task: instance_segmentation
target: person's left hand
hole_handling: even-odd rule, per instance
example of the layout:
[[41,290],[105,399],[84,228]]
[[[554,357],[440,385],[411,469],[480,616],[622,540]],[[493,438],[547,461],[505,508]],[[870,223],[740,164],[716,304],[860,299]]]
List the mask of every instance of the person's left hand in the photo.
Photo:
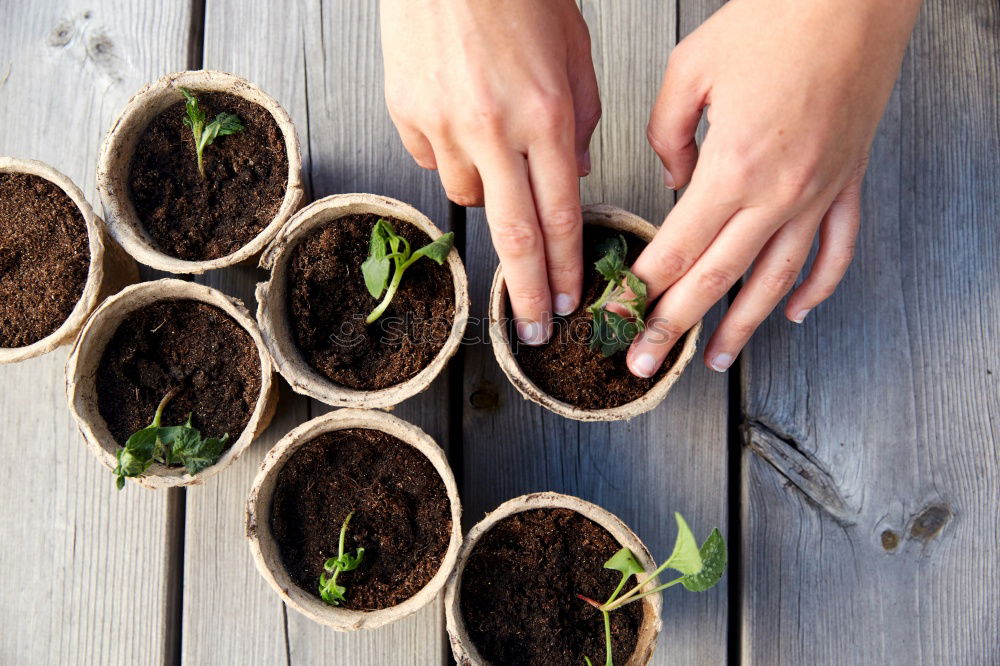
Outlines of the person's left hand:
[[[833,292],[851,261],[860,219],[860,188],[875,130],[888,100],[919,5],[919,0],[732,0],[673,50],[648,128],[648,139],[664,164],[667,187],[689,187],[632,269],[647,284],[650,299],[662,295],[647,319],[647,327],[627,353],[631,372],[645,378],[654,375],[673,345],[754,265],[753,271],[706,347],[705,363],[717,371],[727,370],[754,331],[796,282],[818,230],[821,244],[810,273],[787,301],[786,316],[796,323]],[[694,134],[706,105],[710,127],[699,156]]]

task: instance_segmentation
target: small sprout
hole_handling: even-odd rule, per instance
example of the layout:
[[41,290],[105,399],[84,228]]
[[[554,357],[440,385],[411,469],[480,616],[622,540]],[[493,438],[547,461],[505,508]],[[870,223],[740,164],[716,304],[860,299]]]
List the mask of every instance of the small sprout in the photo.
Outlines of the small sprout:
[[[448,232],[429,244],[412,252],[409,242],[404,238],[396,234],[394,228],[388,220],[380,218],[374,226],[371,237],[369,255],[361,267],[366,286],[373,298],[378,299],[384,295],[382,300],[365,320],[367,324],[373,323],[384,313],[398,289],[404,271],[421,257],[427,257],[442,265],[454,244],[454,232]],[[391,282],[389,281],[390,269],[394,267]]]
[[213,144],[217,137],[229,135],[239,132],[245,129],[239,117],[234,114],[226,112],[219,113],[211,123],[206,124],[206,113],[200,108],[198,100],[188,89],[181,87],[180,89],[186,100],[186,116],[183,120],[184,125],[192,129],[197,156],[198,168],[202,178],[206,177],[203,162],[203,152],[206,147]]
[[[626,349],[645,327],[644,317],[647,305],[647,289],[645,283],[626,267],[627,244],[623,235],[606,241],[601,248],[602,256],[595,264],[596,270],[609,282],[599,299],[587,308],[593,320],[590,344],[591,351],[600,351],[605,358]],[[606,306],[613,303],[624,309],[629,317],[607,309]],[[631,298],[626,297],[628,290],[633,294]]]
[[180,389],[174,388],[166,394],[157,407],[152,424],[132,434],[117,454],[117,465],[114,471],[118,490],[124,487],[126,477],[139,477],[155,462],[167,465],[183,465],[189,474],[194,475],[217,461],[228,441],[228,433],[221,438],[202,438],[199,430],[193,427],[190,413],[185,424],[178,426],[161,426],[163,410]]
[[[618,571],[622,574],[620,582],[607,601],[602,604],[581,594],[576,596],[601,612],[604,620],[606,647],[606,666],[613,666],[610,613],[628,604],[671,587],[679,583],[690,591],[705,591],[717,584],[726,568],[727,558],[725,542],[718,528],[714,529],[700,548],[686,522],[679,513],[675,513],[678,531],[673,551],[669,558],[652,573],[639,580],[639,575],[646,572],[628,548],[623,548],[617,552],[604,564],[604,568]],[[641,589],[668,568],[678,571],[682,576],[647,591]],[[634,574],[638,582],[627,593],[621,594],[627,582]],[[583,656],[587,666],[594,666],[589,657]]]
[[352,556],[345,552],[345,543],[348,524],[354,512],[348,514],[343,523],[340,532],[337,557],[327,559],[324,564],[324,572],[320,576],[319,592],[322,600],[331,605],[336,606],[344,599],[346,588],[336,582],[340,573],[356,569],[360,564],[364,556],[365,548],[359,547],[356,551],[356,555]]

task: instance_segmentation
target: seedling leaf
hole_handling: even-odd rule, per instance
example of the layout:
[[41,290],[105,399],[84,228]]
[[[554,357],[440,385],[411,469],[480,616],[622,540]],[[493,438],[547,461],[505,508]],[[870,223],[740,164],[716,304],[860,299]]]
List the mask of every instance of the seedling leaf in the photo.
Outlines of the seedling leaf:
[[207,118],[204,110],[200,108],[197,97],[188,89],[181,87],[180,89],[185,98],[185,109],[186,115],[183,119],[183,124],[191,129],[195,145],[198,168],[202,178],[206,177],[203,162],[204,149],[215,141],[217,137],[230,135],[246,129],[237,115],[226,112],[220,112],[211,123],[206,123]]
[[676,570],[687,576],[699,573],[703,567],[703,563],[695,537],[680,513],[675,513],[678,528],[678,532],[672,554],[667,561],[666,566]]
[[125,478],[141,476],[155,462],[167,465],[179,464],[184,466],[189,474],[195,474],[217,462],[228,441],[228,433],[221,438],[202,438],[199,430],[193,427],[190,413],[185,424],[178,426],[161,426],[162,412],[178,390],[173,388],[160,402],[150,425],[132,434],[116,455],[117,465],[114,471],[116,475],[116,487],[120,490],[125,486]]
[[[604,243],[601,247],[602,255],[595,264],[595,268],[608,282],[603,294],[588,309],[592,319],[590,347],[592,351],[599,351],[605,358],[627,349],[635,338],[646,327],[644,318],[647,305],[647,289],[645,283],[626,268],[627,243],[624,237],[620,235]],[[628,317],[606,308],[610,304],[616,304],[628,313]]]
[[352,511],[347,516],[341,526],[338,545],[338,555],[327,559],[324,563],[324,572],[320,576],[319,591],[321,599],[328,604],[337,606],[344,598],[346,587],[337,584],[337,579],[340,573],[356,569],[363,560],[365,549],[360,547],[356,550],[356,554],[352,556],[345,550],[347,529],[354,512]]
[[715,528],[700,549],[700,556],[703,562],[703,566],[700,572],[686,576],[681,580],[684,587],[690,591],[704,591],[710,589],[721,579],[727,564],[726,544],[719,530]]
[[366,319],[367,324],[373,323],[385,312],[399,287],[403,275],[406,269],[422,257],[426,257],[441,265],[444,261],[454,244],[454,234],[450,231],[428,244],[412,252],[408,241],[397,234],[388,220],[378,219],[371,234],[369,254],[362,266],[362,272],[367,289],[374,299],[383,298]]

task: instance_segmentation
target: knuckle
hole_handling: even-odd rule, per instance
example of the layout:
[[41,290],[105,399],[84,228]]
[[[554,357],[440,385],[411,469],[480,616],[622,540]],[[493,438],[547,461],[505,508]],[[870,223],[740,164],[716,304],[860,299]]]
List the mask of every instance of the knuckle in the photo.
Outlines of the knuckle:
[[529,117],[534,119],[536,127],[542,132],[548,134],[562,132],[570,127],[572,120],[572,115],[568,107],[567,100],[564,96],[544,90],[540,90],[533,95],[527,106]]
[[468,207],[477,207],[482,205],[482,194],[466,190],[461,191],[449,190],[447,192],[448,199],[459,206]]
[[533,285],[510,285],[508,282],[508,294],[511,300],[520,304],[528,309],[541,311],[547,308],[549,295],[547,288]]
[[728,270],[717,268],[708,268],[698,274],[696,280],[699,289],[717,298],[725,294],[736,281],[739,276]]
[[693,262],[689,257],[674,247],[664,247],[657,250],[655,256],[656,266],[665,279],[670,281],[674,280],[686,272]]
[[508,222],[499,226],[493,233],[495,242],[502,253],[510,257],[518,258],[533,254],[539,250],[539,236],[532,224],[525,222]]
[[568,208],[562,208],[547,212],[542,218],[542,222],[546,236],[559,240],[563,240],[572,238],[580,233],[581,223],[581,215],[578,209]]
[[783,269],[764,273],[761,278],[761,283],[768,292],[779,295],[784,295],[794,284],[798,277],[798,271],[790,269]]
[[733,319],[726,324],[729,331],[732,336],[740,340],[748,340],[752,335],[758,326],[757,322],[750,321],[743,319]]
[[579,121],[581,127],[592,129],[597,126],[603,114],[603,108],[598,98],[589,102],[587,111],[583,113]]

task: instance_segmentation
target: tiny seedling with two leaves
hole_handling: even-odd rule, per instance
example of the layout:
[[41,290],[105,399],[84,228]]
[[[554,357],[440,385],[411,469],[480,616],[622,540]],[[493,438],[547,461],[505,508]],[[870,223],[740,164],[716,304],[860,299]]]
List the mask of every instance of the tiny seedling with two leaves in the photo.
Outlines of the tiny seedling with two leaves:
[[120,491],[124,487],[126,477],[139,477],[155,462],[167,465],[183,465],[189,474],[193,475],[214,464],[218,460],[228,441],[228,433],[221,438],[202,438],[200,431],[193,427],[190,413],[184,425],[164,427],[161,423],[163,410],[180,389],[174,388],[166,394],[159,404],[150,425],[132,434],[117,454],[117,464],[115,471],[117,487]]
[[387,309],[398,289],[405,270],[422,257],[426,257],[442,265],[454,244],[454,233],[449,232],[415,251],[411,251],[410,243],[396,232],[388,220],[380,218],[374,226],[371,237],[369,255],[361,267],[366,286],[373,299],[383,298],[365,320],[368,325],[375,322]]
[[183,120],[184,125],[190,128],[193,134],[197,157],[197,165],[202,178],[206,177],[203,162],[203,152],[206,147],[213,144],[217,137],[229,135],[243,131],[245,127],[239,117],[234,114],[226,112],[219,113],[212,122],[206,124],[207,118],[205,111],[200,108],[198,100],[188,89],[181,87],[180,89],[186,100],[185,106],[186,116]]
[[[678,528],[678,532],[673,551],[669,558],[653,572],[640,578],[646,572],[628,548],[623,548],[614,554],[603,566],[607,569],[621,572],[621,579],[615,590],[603,604],[582,595],[577,597],[602,612],[605,629],[606,655],[605,666],[613,666],[610,614],[623,606],[681,583],[688,591],[704,591],[713,587],[721,578],[727,563],[726,545],[718,528],[714,529],[700,548],[690,528],[679,513],[675,513]],[[668,568],[677,571],[682,575],[670,581],[647,590],[642,589]],[[634,575],[638,582],[627,592],[621,594],[627,582]],[[586,666],[594,666],[589,657],[584,656]]]
[[363,547],[357,548],[355,556],[351,555],[345,551],[345,543],[348,525],[355,512],[351,511],[346,517],[341,527],[339,538],[338,556],[327,559],[324,564],[324,572],[320,576],[319,591],[321,599],[329,605],[337,606],[345,597],[346,587],[336,583],[339,574],[356,569],[362,561],[365,551]]
[[[627,243],[623,235],[610,239],[601,246],[601,258],[595,263],[596,270],[609,282],[602,295],[587,308],[592,318],[592,327],[590,343],[591,350],[600,352],[605,358],[628,348],[637,335],[646,327],[644,318],[647,305],[647,287],[626,265]],[[606,308],[612,303],[627,311],[628,317]]]

